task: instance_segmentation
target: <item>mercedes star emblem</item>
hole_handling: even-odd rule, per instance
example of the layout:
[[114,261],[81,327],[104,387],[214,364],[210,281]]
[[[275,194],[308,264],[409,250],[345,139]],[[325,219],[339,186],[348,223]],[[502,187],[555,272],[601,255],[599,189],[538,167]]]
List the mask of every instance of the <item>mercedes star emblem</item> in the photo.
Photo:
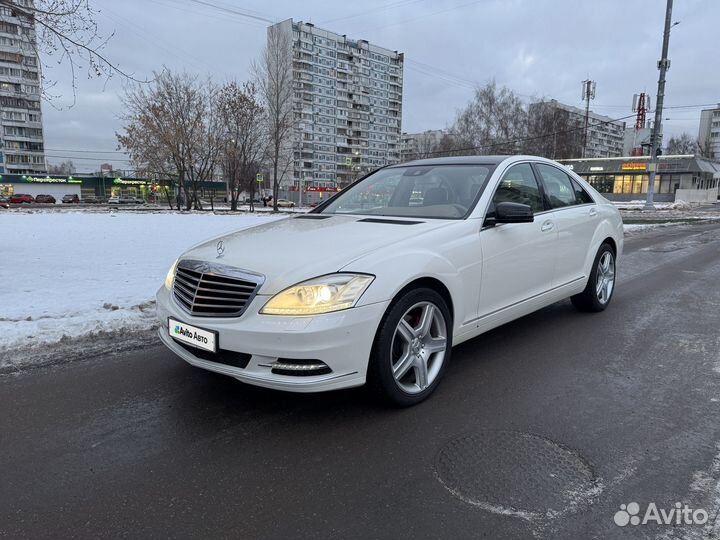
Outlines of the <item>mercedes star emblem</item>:
[[217,252],[218,254],[218,258],[219,258],[223,256],[225,250],[225,246],[223,240],[219,240],[216,245]]

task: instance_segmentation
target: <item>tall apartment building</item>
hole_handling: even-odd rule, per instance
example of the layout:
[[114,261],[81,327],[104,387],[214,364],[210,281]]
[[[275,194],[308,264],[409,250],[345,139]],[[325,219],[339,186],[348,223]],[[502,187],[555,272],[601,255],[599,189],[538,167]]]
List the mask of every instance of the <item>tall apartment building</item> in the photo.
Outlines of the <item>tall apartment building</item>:
[[[609,117],[589,111],[587,143],[585,158],[596,158],[621,157],[624,153],[624,142],[626,123],[622,121],[615,121]],[[570,125],[584,126],[585,110],[574,106],[561,103],[551,99],[550,104],[558,109],[565,111],[570,115]],[[580,149],[584,135],[582,128],[576,131],[576,136],[580,141]],[[530,105],[530,113],[532,114],[534,106]]]
[[400,158],[403,74],[403,54],[360,40],[317,28],[313,24],[289,19],[273,26],[287,33],[292,44],[294,93],[293,101],[294,119],[294,162],[292,180],[296,186],[303,185],[320,188],[346,185],[365,173],[382,166],[399,162]]
[[[0,6],[0,120],[2,127],[0,134],[0,173],[34,174],[46,171],[40,99],[41,95],[40,68],[36,45],[36,34],[34,24],[11,7]],[[13,0],[21,8],[32,7],[34,0]]]
[[720,103],[715,109],[706,109],[701,111],[700,125],[698,137],[698,141],[705,156],[714,159],[720,159]]

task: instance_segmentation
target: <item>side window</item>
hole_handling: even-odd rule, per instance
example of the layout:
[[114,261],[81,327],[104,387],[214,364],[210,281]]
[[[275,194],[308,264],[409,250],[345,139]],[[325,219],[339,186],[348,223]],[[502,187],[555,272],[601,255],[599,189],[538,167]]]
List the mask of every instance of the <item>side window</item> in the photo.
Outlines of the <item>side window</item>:
[[541,175],[543,183],[545,195],[552,209],[578,204],[573,184],[570,177],[561,170],[555,167],[541,163],[537,163],[536,166]]
[[501,202],[510,202],[526,204],[530,206],[534,212],[540,212],[544,210],[543,202],[535,176],[530,165],[526,163],[513,166],[505,173],[500,182],[493,197],[492,204],[495,205]]
[[595,202],[592,198],[582,186],[573,178],[571,178],[577,202],[577,204],[591,204]]

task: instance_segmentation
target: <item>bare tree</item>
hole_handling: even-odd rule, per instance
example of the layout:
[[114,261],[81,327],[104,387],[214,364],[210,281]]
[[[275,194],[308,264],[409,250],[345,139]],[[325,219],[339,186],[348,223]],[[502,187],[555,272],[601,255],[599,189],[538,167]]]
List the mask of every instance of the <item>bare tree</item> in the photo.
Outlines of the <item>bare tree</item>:
[[710,146],[709,141],[706,140],[704,143],[699,139],[696,140],[697,148],[697,154],[701,157],[710,158],[714,158],[713,153]]
[[498,89],[494,80],[482,87],[477,88],[473,99],[458,115],[451,131],[459,147],[472,148],[466,153],[483,154],[510,154],[515,153],[521,148],[517,140],[525,136],[527,123],[527,113],[522,100],[509,89],[505,87]]
[[[52,58],[60,65],[68,65],[74,104],[76,100],[78,70],[86,71],[88,77],[110,77],[118,75],[130,80],[142,82],[105,56],[103,50],[112,35],[103,36],[99,31],[95,18],[97,13],[89,0],[0,0],[0,10],[3,14],[18,17],[32,29],[23,39],[27,39],[30,46],[35,48],[38,58],[42,58],[41,52],[48,58]],[[47,92],[58,82],[46,79],[49,69],[41,70],[43,85],[43,94],[48,100],[54,97]],[[20,62],[27,63],[22,55],[18,55]],[[42,67],[47,68],[53,67],[47,61]]]
[[292,53],[290,37],[288,33],[278,26],[270,26],[267,33],[267,44],[258,62],[253,63],[253,69],[262,101],[266,111],[267,141],[267,150],[266,155],[272,169],[273,203],[274,212],[278,210],[277,203],[280,184],[293,161],[293,120],[292,101],[293,95],[292,64]]
[[463,140],[459,134],[458,134],[451,129],[441,137],[433,151],[433,155],[442,156],[453,156],[466,155],[474,153],[474,150],[470,149],[472,142]]
[[539,100],[529,105],[528,112],[527,133],[522,144],[522,153],[537,155],[553,159],[566,159],[580,156],[582,151],[582,122],[567,111],[557,106],[557,102]]
[[424,159],[432,156],[438,145],[440,138],[438,131],[431,131],[429,130],[417,135],[414,139],[413,146],[412,159]]
[[701,153],[698,142],[689,134],[687,132],[683,132],[680,136],[672,136],[668,141],[665,152],[667,155],[688,154],[692,154]]
[[73,174],[77,171],[72,160],[66,160],[57,165],[48,165],[48,174],[69,175]]
[[201,83],[197,78],[185,73],[177,74],[165,70],[155,74],[155,81],[151,86],[133,85],[126,90],[124,101],[126,108],[124,134],[116,134],[120,147],[126,150],[137,169],[153,176],[164,175],[175,178],[185,198],[185,209],[201,208],[198,191],[202,183],[212,178],[222,138],[216,105],[217,89],[211,82]]
[[265,112],[259,99],[257,86],[252,81],[242,84],[232,81],[221,87],[218,93],[217,104],[223,139],[220,144],[220,158],[230,197],[231,210],[237,210],[238,199],[241,191],[250,191],[251,209],[255,188],[255,177],[259,170],[259,163],[265,148],[265,131],[263,127],[265,120]]

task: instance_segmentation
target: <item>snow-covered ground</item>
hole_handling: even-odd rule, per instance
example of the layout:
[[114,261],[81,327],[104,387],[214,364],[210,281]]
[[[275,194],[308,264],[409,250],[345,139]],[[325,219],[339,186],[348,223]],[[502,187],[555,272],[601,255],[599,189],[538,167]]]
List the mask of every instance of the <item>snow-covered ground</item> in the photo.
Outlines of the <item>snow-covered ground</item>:
[[[155,337],[149,332],[155,325],[154,295],[176,257],[189,246],[206,238],[288,216],[265,213],[253,214],[174,213],[169,211],[141,212],[125,211],[109,212],[105,209],[17,210],[0,212],[0,366],[1,370],[31,362],[43,362],[51,356],[65,355],[73,358],[126,346],[129,337],[150,342]],[[626,225],[626,233],[631,234],[669,224],[665,223]]]
[[154,295],[174,260],[185,248],[206,238],[283,217],[266,214],[217,215],[211,214],[92,212],[20,212],[0,212],[0,360],[0,368],[20,362],[31,352],[42,353],[47,345],[72,341],[97,334],[115,335],[121,330],[125,336],[151,329],[155,323]]
[[[654,203],[655,208],[658,210],[686,210],[692,208],[691,205],[683,201],[675,201],[677,202],[658,203]],[[615,206],[622,210],[643,210],[646,200],[634,200],[630,201],[614,201]]]

